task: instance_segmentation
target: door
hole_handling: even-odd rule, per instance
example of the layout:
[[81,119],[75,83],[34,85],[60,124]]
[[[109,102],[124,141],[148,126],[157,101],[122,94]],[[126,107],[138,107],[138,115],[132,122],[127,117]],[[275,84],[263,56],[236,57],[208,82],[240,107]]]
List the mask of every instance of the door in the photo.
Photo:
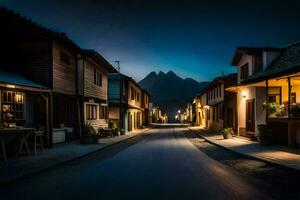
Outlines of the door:
[[254,105],[255,100],[253,99],[249,99],[251,100],[246,100],[246,131],[253,132],[255,132],[255,113],[254,115],[255,109],[255,103]]
[[128,116],[128,132],[131,131],[132,131],[132,116],[129,111]]

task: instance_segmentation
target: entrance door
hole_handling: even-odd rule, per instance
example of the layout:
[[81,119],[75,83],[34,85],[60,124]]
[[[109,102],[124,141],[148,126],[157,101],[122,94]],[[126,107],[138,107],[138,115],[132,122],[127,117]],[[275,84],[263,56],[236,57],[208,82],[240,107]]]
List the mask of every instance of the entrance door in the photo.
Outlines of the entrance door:
[[132,116],[129,111],[128,116],[128,131],[132,131]]
[[249,99],[251,100],[246,100],[246,131],[253,132],[255,132],[255,113],[254,115],[255,109],[255,103],[254,105],[255,100],[253,99]]

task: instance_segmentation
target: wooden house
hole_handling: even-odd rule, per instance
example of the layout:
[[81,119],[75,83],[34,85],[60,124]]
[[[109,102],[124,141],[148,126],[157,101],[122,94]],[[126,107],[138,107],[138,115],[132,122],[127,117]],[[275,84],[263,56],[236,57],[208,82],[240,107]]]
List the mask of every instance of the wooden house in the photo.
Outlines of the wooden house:
[[83,50],[82,55],[78,57],[78,94],[80,97],[81,107],[82,113],[81,117],[83,125],[89,123],[97,130],[101,128],[108,128],[108,77],[109,73],[115,73],[118,71],[113,67],[97,52],[93,50]]
[[[78,70],[77,57],[81,49],[63,33],[59,33],[48,29],[37,24],[26,18],[4,8],[0,8],[0,14],[1,20],[0,24],[2,28],[0,35],[1,45],[1,63],[0,70],[5,71],[10,74],[14,74],[34,83],[38,84],[42,87],[50,91],[47,95],[48,108],[47,121],[39,122],[42,126],[46,127],[49,134],[48,139],[45,136],[45,143],[49,146],[56,142],[62,142],[69,138],[75,137],[71,134],[79,135],[80,129],[80,124],[79,119],[80,115],[77,82]],[[24,125],[32,119],[28,112],[24,107]],[[29,103],[29,98],[24,98],[24,104]],[[1,98],[5,98],[4,93]]]

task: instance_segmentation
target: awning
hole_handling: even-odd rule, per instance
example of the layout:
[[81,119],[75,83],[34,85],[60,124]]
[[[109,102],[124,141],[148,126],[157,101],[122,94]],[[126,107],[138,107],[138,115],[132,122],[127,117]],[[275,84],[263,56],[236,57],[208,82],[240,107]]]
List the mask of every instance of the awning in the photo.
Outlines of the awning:
[[48,88],[39,84],[29,80],[25,78],[25,77],[15,73],[0,71],[0,82],[2,86],[10,88],[16,88],[19,86],[24,86],[28,88],[33,88],[43,90],[48,90]]

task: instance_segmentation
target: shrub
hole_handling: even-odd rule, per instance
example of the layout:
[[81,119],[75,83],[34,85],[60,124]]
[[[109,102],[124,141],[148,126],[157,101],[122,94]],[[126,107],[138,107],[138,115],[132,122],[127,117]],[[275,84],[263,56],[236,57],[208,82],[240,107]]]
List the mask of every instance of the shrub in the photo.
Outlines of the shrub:
[[99,139],[99,135],[95,129],[91,124],[92,123],[86,123],[88,124],[84,124],[82,128],[83,142],[84,143],[96,143],[98,140]]
[[226,127],[228,128],[224,128],[222,132],[224,140],[225,139],[231,138],[231,137],[234,132],[232,128],[230,127]]

